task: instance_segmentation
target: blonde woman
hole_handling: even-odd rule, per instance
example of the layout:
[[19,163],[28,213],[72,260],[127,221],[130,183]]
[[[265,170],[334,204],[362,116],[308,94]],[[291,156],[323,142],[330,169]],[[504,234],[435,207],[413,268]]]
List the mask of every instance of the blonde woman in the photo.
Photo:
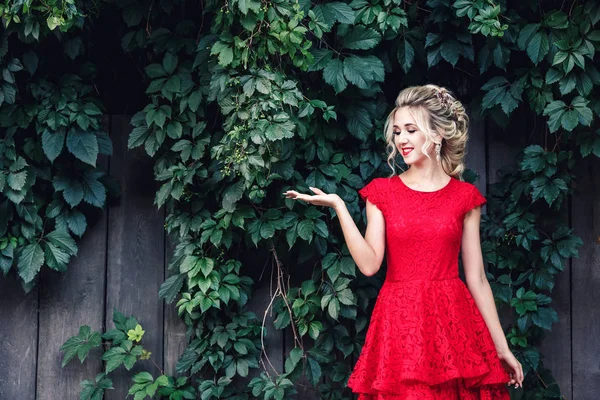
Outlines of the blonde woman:
[[[287,197],[335,209],[352,257],[363,274],[370,277],[379,270],[385,253],[387,257],[387,275],[376,302],[361,354],[347,384],[359,396],[359,400],[442,399],[474,399],[502,400],[510,399],[506,385],[521,386],[524,378],[522,366],[510,351],[499,320],[492,293],[484,271],[479,234],[481,207],[486,201],[475,186],[461,180],[467,141],[468,117],[462,104],[447,89],[434,85],[408,87],[400,93],[386,123],[385,133],[389,152],[388,163],[394,172],[390,178],[376,178],[358,192],[366,202],[367,226],[365,237],[358,230],[342,199],[337,194],[327,194],[317,188],[311,188],[315,195],[301,194],[293,190],[284,193]],[[397,175],[394,160],[399,152],[409,169]],[[466,283],[459,279],[458,262],[459,249],[461,251]]]

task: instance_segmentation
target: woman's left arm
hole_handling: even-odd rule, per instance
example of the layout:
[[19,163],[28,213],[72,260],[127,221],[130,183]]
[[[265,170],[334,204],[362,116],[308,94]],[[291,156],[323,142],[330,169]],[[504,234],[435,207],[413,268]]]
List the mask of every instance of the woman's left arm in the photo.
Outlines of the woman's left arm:
[[510,374],[510,384],[521,387],[524,377],[522,366],[514,356],[510,350],[500,322],[492,291],[485,273],[481,248],[479,231],[481,215],[481,207],[477,206],[466,214],[463,225],[462,246],[461,253],[467,286],[488,328],[503,366]]
[[480,242],[480,234],[479,230],[481,215],[481,207],[476,207],[468,212],[464,220],[461,250],[462,260],[467,286],[490,332],[498,354],[502,354],[510,350],[499,320],[498,313],[495,304],[492,291],[485,273]]

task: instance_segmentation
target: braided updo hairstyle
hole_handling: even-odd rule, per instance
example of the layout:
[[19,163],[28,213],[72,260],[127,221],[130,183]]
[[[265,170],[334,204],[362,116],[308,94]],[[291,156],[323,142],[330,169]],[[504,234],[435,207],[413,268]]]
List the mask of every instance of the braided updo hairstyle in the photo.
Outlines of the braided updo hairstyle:
[[398,151],[394,143],[393,125],[395,113],[399,108],[407,107],[418,127],[426,136],[426,141],[422,150],[428,156],[425,150],[430,146],[438,132],[442,138],[440,157],[442,168],[448,175],[460,179],[465,168],[464,161],[468,136],[469,119],[462,103],[456,99],[452,93],[445,88],[430,84],[425,85],[409,87],[401,91],[396,100],[395,107],[388,116],[385,125],[385,136],[387,144],[388,156],[387,161],[395,175],[396,157]]

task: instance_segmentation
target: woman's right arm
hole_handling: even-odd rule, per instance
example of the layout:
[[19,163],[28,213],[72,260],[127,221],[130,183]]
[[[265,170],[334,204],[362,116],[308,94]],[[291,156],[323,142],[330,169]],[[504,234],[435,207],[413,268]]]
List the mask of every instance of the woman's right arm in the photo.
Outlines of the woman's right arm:
[[358,229],[346,207],[344,202],[340,197],[334,207],[342,228],[343,234],[351,255],[361,272],[367,276],[372,276],[380,269],[384,255],[385,249],[385,221],[382,212],[373,204],[367,200],[366,212],[367,216],[367,228],[364,238]]
[[345,239],[351,255],[361,272],[367,276],[372,276],[380,269],[385,250],[385,221],[381,210],[367,199],[366,213],[367,215],[367,229],[364,238],[361,234],[348,211],[344,201],[336,194],[326,194],[322,190],[315,188],[310,188],[316,195],[312,195],[302,194],[290,189],[284,193],[286,197],[316,205],[332,207],[338,216]]

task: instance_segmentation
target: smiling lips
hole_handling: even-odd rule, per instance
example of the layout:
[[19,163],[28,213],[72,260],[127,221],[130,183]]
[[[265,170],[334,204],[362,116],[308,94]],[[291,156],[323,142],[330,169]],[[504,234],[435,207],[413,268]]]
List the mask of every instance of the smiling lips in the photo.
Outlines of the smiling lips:
[[409,154],[414,148],[410,147],[405,147],[407,148],[402,148],[402,155],[405,156]]

